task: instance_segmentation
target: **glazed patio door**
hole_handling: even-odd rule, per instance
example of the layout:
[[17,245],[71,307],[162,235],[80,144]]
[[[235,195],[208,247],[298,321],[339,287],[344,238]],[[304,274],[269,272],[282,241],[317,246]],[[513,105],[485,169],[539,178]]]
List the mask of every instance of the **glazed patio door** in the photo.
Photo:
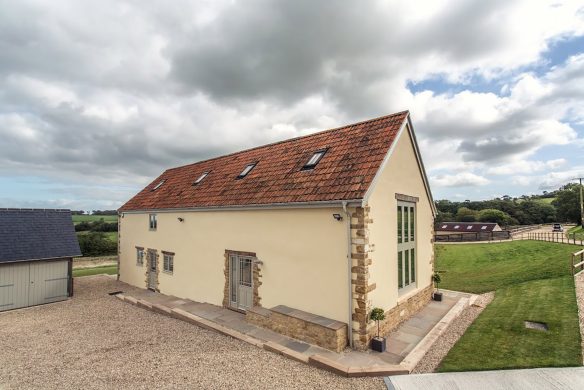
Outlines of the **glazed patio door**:
[[416,230],[416,207],[415,203],[398,201],[397,208],[397,258],[398,290],[400,293],[408,291],[416,287]]
[[230,306],[235,309],[242,310],[249,310],[253,305],[253,293],[252,280],[253,258],[246,256],[231,254],[230,257]]

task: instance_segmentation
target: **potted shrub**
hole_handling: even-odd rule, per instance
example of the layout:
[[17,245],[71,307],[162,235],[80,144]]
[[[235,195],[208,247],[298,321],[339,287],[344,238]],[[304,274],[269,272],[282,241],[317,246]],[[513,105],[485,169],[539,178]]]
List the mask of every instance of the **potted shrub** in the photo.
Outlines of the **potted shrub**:
[[384,352],[386,349],[386,337],[380,337],[380,326],[379,322],[385,319],[385,314],[382,308],[373,308],[370,314],[370,319],[376,321],[378,330],[377,334],[378,335],[371,340],[371,348],[375,351],[380,352]]
[[438,301],[442,301],[442,293],[439,292],[438,286],[441,281],[441,279],[440,275],[436,272],[435,272],[432,277],[432,280],[434,284],[436,291],[433,292],[432,296],[433,300]]

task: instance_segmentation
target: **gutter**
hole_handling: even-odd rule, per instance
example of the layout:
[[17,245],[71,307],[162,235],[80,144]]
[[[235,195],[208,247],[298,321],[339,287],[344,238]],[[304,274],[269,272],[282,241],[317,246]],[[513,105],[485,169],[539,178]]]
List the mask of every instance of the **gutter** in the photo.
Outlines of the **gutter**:
[[353,349],[353,341],[352,316],[353,310],[352,287],[352,262],[351,253],[352,249],[351,240],[351,216],[347,208],[347,202],[343,200],[342,204],[344,213],[345,213],[347,221],[346,225],[347,227],[347,272],[348,294],[348,302],[349,300],[348,309],[348,328],[349,346]]

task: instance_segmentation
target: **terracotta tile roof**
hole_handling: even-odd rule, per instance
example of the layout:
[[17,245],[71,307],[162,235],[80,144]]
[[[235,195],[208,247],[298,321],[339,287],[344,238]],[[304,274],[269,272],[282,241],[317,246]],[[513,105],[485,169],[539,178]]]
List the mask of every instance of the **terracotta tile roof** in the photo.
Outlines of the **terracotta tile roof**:
[[[405,111],[399,113],[309,135],[263,146],[167,170],[120,208],[120,211],[155,209],[235,206],[362,199],[409,113]],[[315,152],[323,149],[328,150],[314,169],[301,170]],[[249,163],[258,163],[244,179],[235,179]],[[192,185],[204,172],[211,172],[198,185]],[[163,180],[162,186],[153,190]]]

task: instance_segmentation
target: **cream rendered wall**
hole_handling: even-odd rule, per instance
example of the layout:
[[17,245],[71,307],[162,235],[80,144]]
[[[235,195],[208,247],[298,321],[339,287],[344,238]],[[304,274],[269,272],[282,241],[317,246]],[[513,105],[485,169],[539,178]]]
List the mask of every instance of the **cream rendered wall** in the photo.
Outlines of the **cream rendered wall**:
[[[374,244],[374,250],[371,254],[372,262],[370,269],[370,282],[376,283],[376,289],[370,293],[372,307],[380,307],[387,311],[396,305],[400,301],[416,293],[431,283],[433,248],[432,242],[433,220],[431,201],[427,195],[420,169],[417,162],[411,137],[408,131],[404,129],[388,162],[385,167],[369,200],[370,211],[369,215],[374,220],[370,226],[370,244]],[[419,201],[416,205],[416,225],[417,241],[416,245],[417,261],[417,288],[398,297],[397,276],[397,201],[395,197],[395,193],[418,197]]]
[[[317,209],[290,209],[270,210],[183,212],[157,213],[158,225],[157,231],[149,231],[148,214],[125,213],[121,219],[120,242],[120,280],[145,289],[146,259],[142,268],[136,265],[136,246],[157,249],[160,255],[162,250],[174,252],[174,275],[159,272],[159,288],[162,293],[222,306],[224,290],[224,254],[226,249],[256,253],[258,258],[263,261],[259,291],[262,306],[269,308],[281,304],[347,323],[348,312],[346,222],[333,219],[332,213],[343,213],[341,208],[321,208]],[[178,222],[177,217],[184,218],[184,222]],[[158,264],[162,268],[162,256]]]

